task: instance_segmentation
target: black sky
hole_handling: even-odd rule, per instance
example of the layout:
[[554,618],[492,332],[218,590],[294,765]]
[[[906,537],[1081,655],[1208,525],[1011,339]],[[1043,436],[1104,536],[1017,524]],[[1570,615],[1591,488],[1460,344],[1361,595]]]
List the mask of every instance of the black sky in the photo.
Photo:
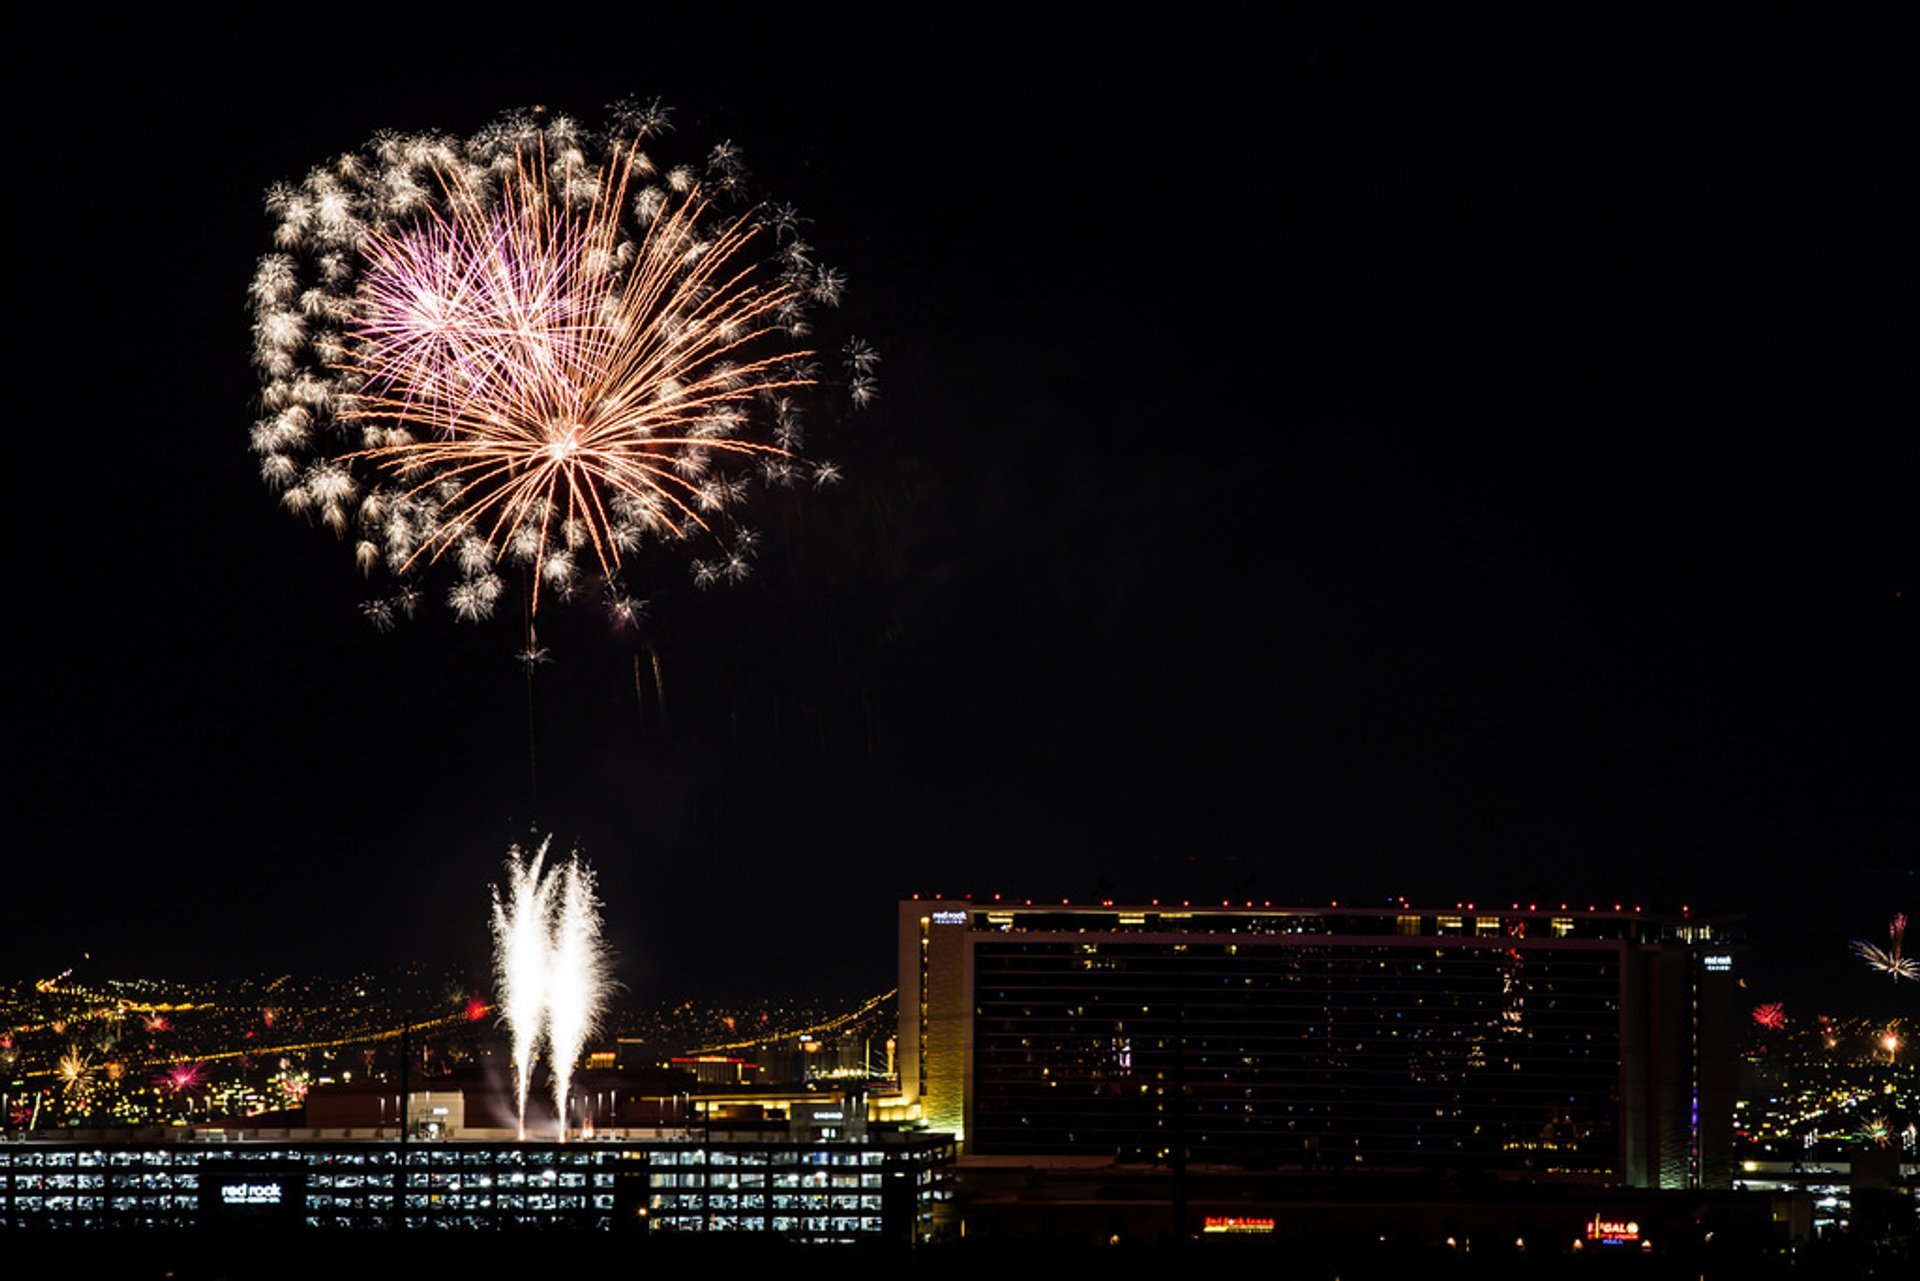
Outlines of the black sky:
[[[18,145],[14,442],[15,794],[24,815],[0,946],[7,972],[198,973],[350,967],[416,957],[484,968],[486,894],[509,842],[550,830],[598,867],[623,979],[634,992],[871,990],[891,981],[891,901],[915,890],[1044,897],[1612,901],[1750,913],[1756,986],[1844,1001],[1857,976],[1843,946],[1913,906],[1914,678],[1911,98],[1867,39],[1663,53],[1560,45],[1447,57],[1417,40],[1265,47],[1226,33],[1111,32],[1074,42],[950,28],[665,32],[626,20],[533,56],[495,44],[399,53],[354,26],[224,55],[210,33],[172,30],[83,63]],[[647,637],[662,658],[667,706],[634,696],[634,644],[582,610],[545,634],[559,661],[534,680],[534,784],[513,626],[457,627],[438,612],[387,637],[368,628],[348,547],[282,511],[254,475],[245,285],[269,238],[260,193],[386,128],[470,132],[501,110],[540,102],[590,119],[619,96],[662,97],[688,153],[732,137],[767,187],[814,219],[808,237],[852,278],[847,324],[882,350],[882,403],[817,446],[849,473],[836,492],[765,506],[759,571],[746,585],[698,593],[679,567],[652,582]]]

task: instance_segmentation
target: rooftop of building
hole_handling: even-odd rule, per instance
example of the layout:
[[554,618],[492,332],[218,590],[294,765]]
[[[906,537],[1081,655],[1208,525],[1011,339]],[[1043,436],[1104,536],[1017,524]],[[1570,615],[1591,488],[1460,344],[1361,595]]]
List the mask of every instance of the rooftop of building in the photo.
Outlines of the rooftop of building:
[[915,895],[899,904],[904,917],[917,910],[930,926],[963,926],[982,932],[1059,933],[1250,933],[1361,936],[1447,935],[1552,938],[1671,940],[1693,943],[1726,940],[1735,915],[1699,915],[1686,905],[1678,913],[1652,912],[1637,904],[1501,903],[1462,901],[1449,906],[1397,901],[1384,905],[1293,905],[1262,901],[1153,900],[1128,903],[1108,899],[1082,903],[996,897],[983,899]]

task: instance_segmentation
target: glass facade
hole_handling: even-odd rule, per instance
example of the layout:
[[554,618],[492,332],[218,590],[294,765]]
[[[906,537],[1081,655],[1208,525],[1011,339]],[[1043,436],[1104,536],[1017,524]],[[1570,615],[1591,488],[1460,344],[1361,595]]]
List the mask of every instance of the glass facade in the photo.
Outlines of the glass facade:
[[1292,945],[1198,939],[1190,943],[981,940],[975,948],[971,1152],[1111,1153],[1123,1161],[1166,1157],[1178,1126],[1194,1159],[1420,1166],[1444,1156],[1446,1163],[1589,1172],[1610,1170],[1618,1152],[1619,968],[1615,949],[1549,950],[1510,937],[1500,946]]
[[339,1142],[110,1144],[0,1143],[0,1230],[24,1231],[230,1227],[320,1232],[384,1229],[480,1231],[517,1230],[770,1233],[805,1242],[916,1241],[932,1235],[936,1206],[949,1199],[954,1147],[945,1137],[884,1134],[844,1143],[598,1142],[570,1145],[459,1143],[411,1145]]

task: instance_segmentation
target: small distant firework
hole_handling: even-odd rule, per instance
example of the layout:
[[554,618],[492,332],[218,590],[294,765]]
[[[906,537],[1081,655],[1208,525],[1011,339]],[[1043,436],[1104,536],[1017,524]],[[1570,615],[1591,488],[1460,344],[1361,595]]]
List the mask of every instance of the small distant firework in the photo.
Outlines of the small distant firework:
[[509,115],[468,138],[388,133],[268,194],[276,250],[261,259],[250,289],[263,412],[251,435],[262,478],[286,506],[352,539],[359,567],[394,584],[362,609],[384,631],[418,606],[417,577],[436,563],[453,567],[445,602],[462,621],[492,615],[511,566],[523,572],[530,612],[544,593],[569,598],[592,570],[621,598],[618,575],[645,546],[697,538],[715,550],[692,564],[699,585],[746,575],[754,539],[732,519],[754,485],[830,485],[838,468],[802,458],[804,418],[824,405],[863,406],[875,397],[876,352],[858,339],[841,347],[842,372],[827,374],[812,339],[817,309],[838,305],[845,277],[815,260],[792,208],[752,200],[738,147],[723,142],[694,165],[664,166],[647,150],[669,129],[664,109],[619,106],[604,132],[540,110]]
[[1915,958],[1902,956],[1902,951],[1907,918],[1903,913],[1895,916],[1890,924],[1890,946],[1885,948],[1863,941],[1856,940],[1851,945],[1854,952],[1868,963],[1871,969],[1889,974],[1895,983],[1902,979],[1920,981],[1920,965]]
[[186,1094],[203,1086],[207,1079],[207,1064],[200,1062],[181,1061],[170,1065],[157,1075],[154,1082],[159,1088],[177,1096]]
[[525,1137],[525,1112],[534,1056],[542,1038],[547,1044],[560,1137],[564,1141],[567,1129],[567,1102],[573,1068],[603,1009],[607,984],[605,955],[592,872],[575,855],[559,866],[544,866],[550,841],[544,841],[530,859],[516,846],[509,852],[506,893],[495,889],[492,915],[500,1012],[510,1031],[520,1134]]
[[1753,1021],[1762,1028],[1775,1031],[1783,1030],[1787,1022],[1783,1004],[1779,1002],[1770,1002],[1756,1006],[1752,1012]]
[[148,1016],[143,1020],[143,1026],[148,1033],[155,1034],[170,1030],[171,1025],[164,1015],[156,1013]]
[[70,1046],[68,1052],[58,1061],[56,1073],[62,1084],[62,1091],[70,1094],[82,1092],[93,1084],[96,1070],[96,1066],[89,1056],[77,1046]]
[[310,1086],[310,1076],[306,1071],[296,1069],[287,1059],[283,1058],[279,1061],[279,1072],[272,1079],[284,1097],[295,1102],[304,1101],[308,1094]]

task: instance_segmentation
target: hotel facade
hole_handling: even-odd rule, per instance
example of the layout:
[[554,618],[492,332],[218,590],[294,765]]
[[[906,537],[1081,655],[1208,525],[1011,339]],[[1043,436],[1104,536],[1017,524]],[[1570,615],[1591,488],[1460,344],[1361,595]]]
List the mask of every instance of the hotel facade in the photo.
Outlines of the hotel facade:
[[1727,1188],[1731,1181],[1735,956],[1721,924],[1630,909],[1202,906],[1036,905],[917,899],[899,904],[900,1090],[930,1129],[955,1134],[964,1157],[1077,1156],[1144,1162],[1182,1160],[1261,1167],[1535,1175],[1645,1188]]

